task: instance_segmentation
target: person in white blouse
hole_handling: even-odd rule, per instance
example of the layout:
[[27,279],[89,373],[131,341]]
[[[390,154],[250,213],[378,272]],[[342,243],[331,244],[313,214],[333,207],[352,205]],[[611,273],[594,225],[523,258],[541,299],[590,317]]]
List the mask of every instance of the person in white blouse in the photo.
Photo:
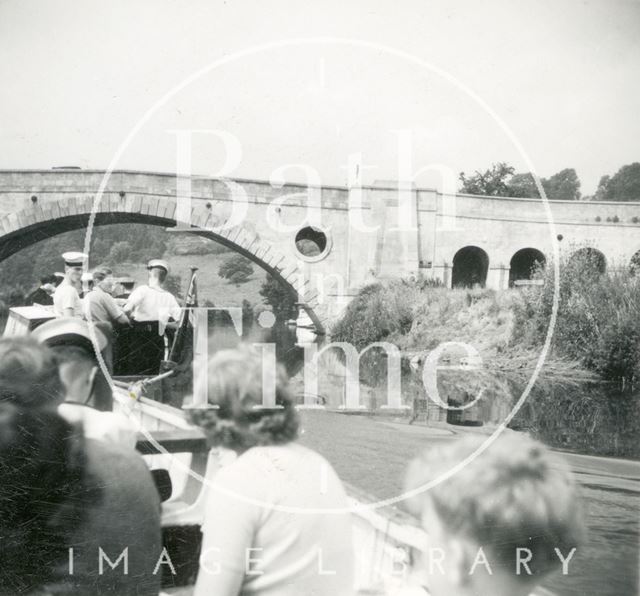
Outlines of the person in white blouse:
[[316,596],[337,596],[353,594],[353,549],[350,517],[343,485],[330,464],[320,455],[296,442],[299,421],[284,375],[279,368],[275,375],[275,407],[262,407],[263,381],[271,375],[263,373],[262,359],[250,350],[224,350],[212,357],[207,370],[208,400],[213,408],[192,411],[193,420],[203,428],[211,444],[236,452],[237,458],[219,470],[210,486],[203,527],[203,539],[199,570],[194,596],[233,596],[237,595],[282,596],[308,594]]

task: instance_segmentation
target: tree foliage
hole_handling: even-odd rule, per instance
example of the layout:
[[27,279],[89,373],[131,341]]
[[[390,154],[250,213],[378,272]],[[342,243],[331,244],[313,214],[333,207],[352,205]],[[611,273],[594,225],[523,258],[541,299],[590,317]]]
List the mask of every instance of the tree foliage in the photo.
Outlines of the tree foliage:
[[548,178],[543,178],[541,181],[548,199],[553,200],[578,200],[581,196],[580,188],[581,184],[576,172],[574,168],[566,168]]
[[530,173],[515,173],[507,183],[508,191],[509,196],[520,198],[537,198],[539,194],[534,178]]
[[245,257],[239,254],[235,254],[226,258],[219,267],[218,275],[232,283],[238,284],[246,282],[253,273],[254,269],[252,263]]
[[514,168],[503,162],[493,163],[490,168],[482,172],[476,170],[474,174],[468,177],[462,172],[458,175],[461,182],[460,192],[470,194],[490,196],[509,196],[507,181],[515,172]]
[[596,200],[611,201],[640,201],[640,162],[634,162],[634,163],[623,166],[612,176],[605,175],[600,180],[595,196]]
[[[488,196],[506,196],[524,198],[539,198],[539,193],[534,178],[530,173],[516,173],[514,168],[503,162],[493,164],[489,169],[482,172],[476,171],[472,176],[467,177],[464,172],[460,174],[461,185],[460,192]],[[575,170],[571,168],[566,168],[548,178],[539,179],[549,200],[576,200],[580,198],[580,181]]]
[[[587,249],[582,249],[560,262],[559,308],[554,329],[553,344],[558,354],[580,362],[584,367],[597,373],[607,380],[633,383],[637,382],[640,366],[640,278],[627,271],[600,272],[602,268],[597,252]],[[551,263],[547,268],[540,269],[536,276],[544,280],[543,287],[532,287],[521,291],[522,302],[515,312],[514,340],[529,345],[540,346],[544,341],[550,321],[554,292],[554,268]]]
[[264,299],[267,304],[271,306],[274,314],[278,320],[285,320],[295,317],[296,313],[296,296],[292,291],[273,276],[267,275],[259,293]]

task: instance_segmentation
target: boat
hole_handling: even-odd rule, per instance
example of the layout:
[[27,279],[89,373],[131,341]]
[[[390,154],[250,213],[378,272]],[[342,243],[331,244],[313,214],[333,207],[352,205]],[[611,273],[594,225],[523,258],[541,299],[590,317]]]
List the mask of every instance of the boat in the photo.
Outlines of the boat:
[[[190,422],[186,410],[163,402],[161,381],[172,375],[171,369],[152,377],[113,378],[113,410],[128,416],[138,427],[136,447],[151,470],[162,501],[161,519],[164,545],[175,569],[175,574],[163,565],[162,594],[183,594],[194,584],[197,577],[202,536],[200,531],[205,509],[208,481],[212,481],[223,462],[225,452],[209,449],[203,432]],[[416,572],[411,566],[429,547],[429,536],[415,518],[395,508],[376,508],[370,496],[352,486],[347,487],[352,522],[355,561],[356,595],[392,595],[415,583]],[[43,322],[55,317],[50,307],[11,307],[4,336],[25,336]],[[549,592],[538,587],[534,596],[554,596]],[[187,294],[187,305],[197,302],[191,290]],[[179,328],[185,328],[189,323],[185,310]],[[194,289],[194,274],[189,287]]]

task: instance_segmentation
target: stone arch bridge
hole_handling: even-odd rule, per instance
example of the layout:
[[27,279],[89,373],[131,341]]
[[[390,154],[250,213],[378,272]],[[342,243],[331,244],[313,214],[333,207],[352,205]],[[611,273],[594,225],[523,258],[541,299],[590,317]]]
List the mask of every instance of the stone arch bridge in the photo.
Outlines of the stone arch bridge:
[[[325,331],[362,286],[380,279],[419,276],[437,278],[449,287],[479,285],[502,290],[517,280],[527,278],[534,263],[552,257],[555,242],[561,252],[568,253],[590,247],[606,267],[624,267],[640,254],[640,203],[557,201],[549,203],[555,227],[551,226],[542,200],[441,194],[437,191],[393,184],[353,188],[325,186],[317,189],[291,183],[276,188],[267,182],[191,177],[187,183],[174,175],[131,171],[115,171],[107,176],[104,171],[61,169],[0,171],[0,260],[41,240],[69,230],[86,228],[93,212],[95,226],[116,223],[147,223],[207,236],[243,254],[291,288],[318,327]],[[104,182],[104,192],[98,200],[97,191]]]

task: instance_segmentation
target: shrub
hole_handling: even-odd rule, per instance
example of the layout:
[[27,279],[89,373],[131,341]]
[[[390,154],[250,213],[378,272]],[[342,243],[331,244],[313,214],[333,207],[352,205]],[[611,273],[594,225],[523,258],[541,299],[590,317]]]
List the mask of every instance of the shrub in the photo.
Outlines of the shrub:
[[238,284],[246,282],[253,273],[253,264],[246,258],[239,254],[234,254],[223,261],[219,268],[218,273],[219,276],[228,280],[232,283]]
[[394,282],[387,285],[376,283],[364,287],[348,306],[343,316],[334,327],[331,334],[333,341],[348,342],[360,350],[373,343],[385,340],[394,333],[406,333],[410,330],[414,317],[409,293],[405,282]]
[[129,242],[125,241],[120,241],[113,244],[105,260],[108,264],[113,265],[122,263],[131,260],[132,248]]
[[297,297],[284,285],[273,276],[267,275],[262,285],[259,293],[264,299],[267,304],[271,306],[274,314],[278,320],[286,320],[295,316],[296,310],[295,302]]
[[164,284],[165,289],[171,293],[179,299],[183,298],[182,297],[182,280],[180,275],[169,273],[166,278]]
[[[553,347],[560,355],[580,362],[584,367],[597,373],[607,380],[631,382],[638,376],[640,359],[640,279],[627,271],[599,274],[588,256],[584,258],[565,260],[560,263],[559,306],[553,337]],[[545,339],[552,311],[554,288],[554,268],[551,263],[537,274],[544,279],[544,286],[527,288],[521,293],[522,299],[515,311],[514,339],[528,345],[541,345]]]
[[600,222],[601,221],[601,217],[600,216],[596,216],[595,219],[596,222]]
[[618,223],[620,220],[618,216],[616,214],[612,219],[612,220],[614,223]]

